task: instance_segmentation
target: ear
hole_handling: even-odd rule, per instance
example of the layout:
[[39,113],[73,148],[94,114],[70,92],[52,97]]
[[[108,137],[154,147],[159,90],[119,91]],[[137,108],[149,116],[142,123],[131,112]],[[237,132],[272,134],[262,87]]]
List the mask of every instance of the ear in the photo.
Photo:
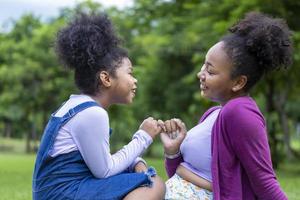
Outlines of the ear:
[[243,75],[237,77],[233,86],[232,89],[233,92],[238,92],[242,90],[245,86],[247,82],[247,76]]
[[111,77],[110,76],[108,72],[106,71],[101,71],[99,74],[99,78],[101,82],[104,87],[110,87],[112,83]]

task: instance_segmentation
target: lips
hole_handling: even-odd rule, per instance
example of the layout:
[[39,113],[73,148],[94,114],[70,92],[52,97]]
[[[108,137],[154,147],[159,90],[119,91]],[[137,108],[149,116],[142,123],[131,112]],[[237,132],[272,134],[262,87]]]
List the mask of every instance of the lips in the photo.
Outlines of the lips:
[[203,84],[201,82],[200,87],[201,90],[206,90],[208,88]]
[[135,88],[131,90],[133,94],[136,94],[136,88]]

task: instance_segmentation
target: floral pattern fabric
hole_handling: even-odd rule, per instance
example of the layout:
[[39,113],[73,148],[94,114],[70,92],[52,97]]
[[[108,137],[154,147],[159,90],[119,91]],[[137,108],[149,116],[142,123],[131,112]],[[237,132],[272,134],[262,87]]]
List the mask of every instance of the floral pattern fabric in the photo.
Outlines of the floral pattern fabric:
[[186,181],[176,174],[170,178],[166,183],[166,190],[165,199],[168,200],[213,200],[213,193],[208,190],[199,187],[187,181]]

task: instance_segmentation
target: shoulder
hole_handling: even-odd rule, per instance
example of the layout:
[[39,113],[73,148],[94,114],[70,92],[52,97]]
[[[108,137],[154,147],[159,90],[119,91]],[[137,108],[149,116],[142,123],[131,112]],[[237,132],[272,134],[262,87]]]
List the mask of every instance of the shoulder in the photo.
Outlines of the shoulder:
[[228,103],[224,105],[220,112],[220,119],[225,127],[231,130],[235,129],[252,130],[260,127],[261,128],[265,126],[265,121],[263,116],[255,102],[251,97],[240,97],[229,101]]
[[[107,112],[102,108],[98,106],[94,106],[86,109],[78,113],[68,122],[68,126],[75,132],[85,132],[85,135],[89,133],[93,135],[96,133],[100,133],[99,130],[101,130],[105,129],[104,132],[109,133],[108,129],[109,127],[109,118]],[[99,131],[94,131],[97,130]]]
[[101,120],[108,120],[109,117],[107,111],[101,107],[99,106],[94,106],[87,108],[79,113],[77,115],[78,118],[83,118],[87,120],[96,121],[103,119]]
[[221,112],[223,116],[228,117],[240,117],[253,113],[251,114],[257,113],[255,114],[261,115],[261,113],[255,101],[250,97],[238,97],[240,98],[236,98],[229,101],[223,106]]
[[[74,108],[84,103],[94,101],[92,98],[86,95],[71,95],[69,99],[65,102],[57,112],[55,115],[56,116],[61,117],[65,115],[69,110]],[[108,118],[108,114],[107,111],[100,106],[93,106],[89,107],[76,114],[77,115],[73,118],[78,118],[76,117],[81,116],[89,118],[94,118],[94,116],[97,120],[100,116],[100,118]]]

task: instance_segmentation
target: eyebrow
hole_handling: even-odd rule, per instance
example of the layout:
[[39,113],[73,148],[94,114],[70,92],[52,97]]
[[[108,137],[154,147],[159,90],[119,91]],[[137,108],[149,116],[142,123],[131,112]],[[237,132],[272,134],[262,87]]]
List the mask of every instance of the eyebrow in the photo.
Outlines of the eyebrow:
[[215,66],[211,63],[206,61],[205,64],[213,67]]

